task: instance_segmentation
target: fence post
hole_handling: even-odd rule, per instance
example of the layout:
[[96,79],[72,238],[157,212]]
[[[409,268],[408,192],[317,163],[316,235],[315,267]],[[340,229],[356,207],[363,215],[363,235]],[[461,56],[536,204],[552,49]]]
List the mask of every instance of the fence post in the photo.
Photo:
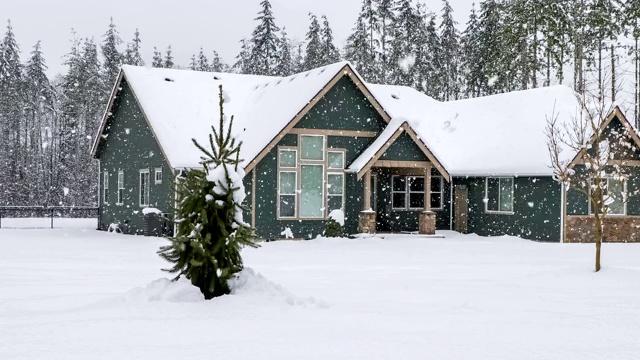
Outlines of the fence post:
[[53,209],[49,210],[52,212],[50,212],[51,220],[51,229],[55,228],[54,227],[54,218],[53,220],[54,215],[54,211]]

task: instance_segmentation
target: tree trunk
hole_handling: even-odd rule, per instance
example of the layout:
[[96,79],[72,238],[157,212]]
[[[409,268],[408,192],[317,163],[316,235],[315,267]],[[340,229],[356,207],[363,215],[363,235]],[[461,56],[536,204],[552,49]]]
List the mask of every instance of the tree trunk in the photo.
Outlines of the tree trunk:
[[615,102],[616,98],[616,82],[615,61],[615,54],[614,43],[612,43],[611,46],[611,91],[612,102]]
[[601,265],[600,261],[601,257],[601,248],[603,235],[602,220],[599,214],[596,213],[594,218],[595,224],[594,223],[595,229],[595,242],[596,246],[595,269],[596,272],[600,271]]

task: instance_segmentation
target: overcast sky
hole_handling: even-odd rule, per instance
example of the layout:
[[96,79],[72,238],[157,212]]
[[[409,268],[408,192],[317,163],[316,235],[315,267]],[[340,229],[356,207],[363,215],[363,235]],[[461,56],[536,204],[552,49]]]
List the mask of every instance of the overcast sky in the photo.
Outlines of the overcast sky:
[[[171,43],[177,65],[187,65],[192,54],[197,53],[201,45],[209,56],[213,50],[217,50],[226,62],[231,63],[239,51],[239,40],[250,35],[256,24],[253,20],[260,9],[260,0],[0,0],[1,16],[11,20],[16,37],[25,59],[35,43],[41,40],[50,75],[64,72],[62,56],[69,51],[72,36],[71,29],[75,29],[79,37],[92,37],[100,43],[112,16],[124,42],[130,41],[137,27],[141,34],[144,61],[150,63],[154,46],[163,51]],[[326,15],[334,32],[336,43],[341,49],[351,31],[361,7],[361,0],[271,0],[278,27],[285,27],[291,38],[303,39],[309,24],[308,13],[312,12],[319,16]],[[456,20],[462,25],[466,22],[473,0],[450,0]],[[422,0],[430,10],[440,14],[443,0]]]

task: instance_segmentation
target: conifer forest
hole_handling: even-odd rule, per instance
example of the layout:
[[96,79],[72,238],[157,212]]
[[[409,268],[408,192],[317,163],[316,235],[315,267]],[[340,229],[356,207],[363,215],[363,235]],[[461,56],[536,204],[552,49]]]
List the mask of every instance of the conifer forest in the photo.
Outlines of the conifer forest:
[[[117,18],[113,18],[100,38],[87,38],[78,33],[70,32],[71,45],[64,59],[65,72],[54,77],[47,76],[47,63],[40,44],[21,44],[8,20],[0,44],[0,206],[48,205],[93,206],[97,204],[98,175],[97,163],[91,158],[90,151],[120,67],[124,64],[158,67],[277,76],[286,76],[343,60],[349,60],[368,82],[410,86],[438,100],[448,101],[559,84],[569,85],[578,93],[589,91],[622,105],[632,121],[639,122],[640,32],[640,0],[478,0],[462,25],[456,22],[448,0],[442,0],[440,9],[428,8],[417,0],[364,0],[345,44],[337,44],[332,33],[331,20],[321,14],[308,14],[309,28],[303,39],[293,38],[280,26],[268,0],[262,0],[256,7],[255,28],[251,34],[236,34],[241,48],[234,60],[227,63],[212,49],[197,48],[188,63],[175,63],[171,44],[147,44],[141,32],[124,35],[118,31]],[[153,47],[153,58],[144,60],[141,54],[141,47]]]

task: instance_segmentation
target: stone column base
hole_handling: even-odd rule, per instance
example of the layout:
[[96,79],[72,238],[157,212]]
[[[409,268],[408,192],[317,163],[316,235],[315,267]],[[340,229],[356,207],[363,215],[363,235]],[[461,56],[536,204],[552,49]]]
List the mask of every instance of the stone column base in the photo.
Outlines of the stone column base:
[[359,213],[358,224],[358,231],[361,233],[368,233],[372,234],[376,233],[376,215],[375,211],[369,210],[364,210]]
[[436,222],[436,214],[431,211],[422,211],[419,217],[419,234],[431,235],[435,234]]

